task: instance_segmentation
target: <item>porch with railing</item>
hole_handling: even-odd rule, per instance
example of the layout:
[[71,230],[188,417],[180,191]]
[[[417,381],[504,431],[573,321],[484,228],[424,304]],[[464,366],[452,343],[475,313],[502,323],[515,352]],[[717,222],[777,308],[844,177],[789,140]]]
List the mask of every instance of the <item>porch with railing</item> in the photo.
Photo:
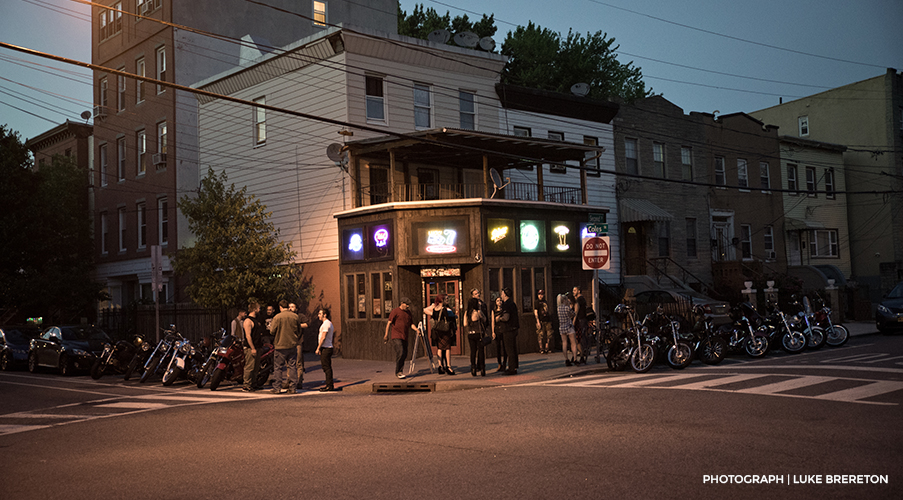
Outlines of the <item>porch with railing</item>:
[[[429,184],[395,184],[391,201],[396,202],[465,199],[470,198],[486,198],[486,186],[481,183],[461,183],[447,184],[431,183]],[[543,185],[543,195],[541,200],[539,194],[539,185],[534,183],[518,183],[512,182],[495,194],[495,199],[501,199],[531,201],[542,201],[567,204],[583,204],[583,198],[581,189],[572,187]],[[390,202],[389,184],[373,184],[368,187],[369,197],[361,197],[372,205]]]

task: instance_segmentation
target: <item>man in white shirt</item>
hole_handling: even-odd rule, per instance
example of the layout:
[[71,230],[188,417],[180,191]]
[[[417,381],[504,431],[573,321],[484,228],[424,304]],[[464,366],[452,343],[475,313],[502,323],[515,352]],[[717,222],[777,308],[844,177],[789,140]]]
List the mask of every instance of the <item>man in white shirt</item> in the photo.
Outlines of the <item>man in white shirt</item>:
[[327,392],[335,390],[333,382],[333,373],[331,361],[333,353],[333,340],[335,331],[332,323],[330,320],[330,313],[328,309],[322,308],[318,311],[318,318],[322,323],[319,330],[318,346],[315,353],[320,356],[321,364],[325,377],[325,383],[323,387],[318,390],[321,392]]

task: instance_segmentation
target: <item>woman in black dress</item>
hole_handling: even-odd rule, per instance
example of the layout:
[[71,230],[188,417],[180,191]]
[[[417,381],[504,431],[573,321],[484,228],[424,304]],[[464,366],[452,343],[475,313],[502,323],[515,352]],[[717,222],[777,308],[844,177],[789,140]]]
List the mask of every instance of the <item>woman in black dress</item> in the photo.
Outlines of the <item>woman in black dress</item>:
[[430,316],[431,343],[436,347],[440,363],[439,374],[446,373],[449,375],[455,375],[456,373],[450,365],[450,348],[456,345],[457,318],[455,313],[445,305],[445,294],[435,296],[433,304],[424,309],[425,314]]
[[483,342],[483,337],[486,336],[486,327],[489,321],[487,315],[486,307],[481,298],[481,291],[475,288],[471,292],[472,297],[468,302],[467,309],[464,318],[464,325],[467,335],[470,348],[470,354],[471,372],[472,376],[476,376],[479,370],[481,376],[485,376],[485,346]]

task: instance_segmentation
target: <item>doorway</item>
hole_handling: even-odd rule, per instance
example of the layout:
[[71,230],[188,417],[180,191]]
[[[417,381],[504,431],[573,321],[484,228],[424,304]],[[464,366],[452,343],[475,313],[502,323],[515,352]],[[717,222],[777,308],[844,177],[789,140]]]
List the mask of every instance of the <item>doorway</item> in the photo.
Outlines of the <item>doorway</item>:
[[[446,294],[446,305],[453,310],[458,317],[458,328],[455,334],[455,345],[450,349],[451,355],[459,355],[463,354],[463,332],[462,312],[460,307],[461,301],[461,281],[458,279],[436,278],[428,278],[423,281],[425,292],[425,307],[432,303],[434,297],[440,294]],[[427,320],[427,332],[429,338],[430,336],[430,328]]]
[[626,275],[646,275],[646,233],[642,222],[625,224],[624,230],[624,255],[621,260],[624,262]]

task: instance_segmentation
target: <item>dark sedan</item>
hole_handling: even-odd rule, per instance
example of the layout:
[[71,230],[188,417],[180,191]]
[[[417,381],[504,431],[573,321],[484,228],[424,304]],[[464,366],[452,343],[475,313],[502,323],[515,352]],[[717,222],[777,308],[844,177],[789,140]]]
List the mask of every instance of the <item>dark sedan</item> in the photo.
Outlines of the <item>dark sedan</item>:
[[110,338],[102,329],[89,325],[78,325],[74,326],[52,326],[45,329],[38,338],[32,340],[28,356],[28,370],[34,372],[43,367],[57,369],[60,374],[68,375],[77,370],[86,371],[90,369],[96,356],[100,355],[106,343],[113,343]]
[[31,340],[38,337],[41,332],[40,328],[35,326],[2,326],[0,329],[0,369],[4,370],[10,370],[19,367],[25,367]]
[[885,333],[896,330],[903,330],[903,282],[900,282],[884,297],[877,307],[876,316],[876,326],[880,332]]

